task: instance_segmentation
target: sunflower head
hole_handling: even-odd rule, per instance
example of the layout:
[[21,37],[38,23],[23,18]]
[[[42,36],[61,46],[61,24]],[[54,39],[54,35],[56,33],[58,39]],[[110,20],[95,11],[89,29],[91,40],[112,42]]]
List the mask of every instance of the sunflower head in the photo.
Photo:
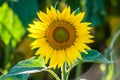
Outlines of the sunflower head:
[[31,45],[32,49],[37,48],[38,48],[37,52],[34,54],[39,55],[39,59],[40,58],[44,57],[46,64],[50,59],[50,67],[54,67],[55,68],[56,66],[61,67],[66,61],[68,64],[68,65],[72,64],[77,58],[82,59],[80,52],[85,52],[83,53],[87,54],[87,51],[85,51],[90,49],[91,48],[87,46],[86,43],[92,43],[93,41],[94,40],[90,39],[94,37],[88,33],[90,33],[89,30],[91,30],[91,27],[87,26],[91,24],[92,23],[85,22],[81,22],[83,18],[85,13],[83,12],[81,12],[76,15],[74,10],[71,14],[70,7],[66,7],[61,13],[59,10],[57,10],[51,6],[51,7],[49,10],[47,7],[46,12],[47,13],[40,12],[42,11],[38,12],[38,16],[40,21],[33,21],[33,24],[29,24],[30,28],[28,28],[28,29],[31,34],[29,34],[30,37],[35,38],[35,40]]

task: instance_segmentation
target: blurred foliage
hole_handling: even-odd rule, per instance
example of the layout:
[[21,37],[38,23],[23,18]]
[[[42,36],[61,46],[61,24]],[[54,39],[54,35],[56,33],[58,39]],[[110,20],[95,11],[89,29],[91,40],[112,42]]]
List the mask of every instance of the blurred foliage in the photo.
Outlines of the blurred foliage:
[[87,0],[85,6],[86,4],[86,8],[85,9],[87,13],[86,14],[85,22],[86,21],[92,22],[92,26],[96,26],[99,25],[104,22],[104,17],[106,13],[104,7],[104,0],[95,0],[93,1]]
[[[91,74],[93,74],[89,79],[93,80],[93,78],[92,77],[96,74],[95,78],[96,77],[100,76],[102,78],[98,80],[104,79],[103,80],[108,76],[113,78],[110,80],[119,80],[120,78],[120,74],[119,70],[120,64],[120,53],[119,55],[120,49],[120,35],[116,40],[112,49],[110,52],[106,52],[109,48],[111,42],[116,33],[120,28],[120,0],[0,0],[0,74],[2,74],[7,73],[9,69],[19,61],[30,58],[33,55],[31,50],[29,46],[30,42],[30,39],[27,38],[27,33],[26,29],[28,26],[28,24],[32,23],[32,19],[33,20],[37,17],[36,14],[37,11],[40,10],[44,12],[46,8],[46,7],[50,7],[50,5],[56,6],[61,10],[66,6],[70,6],[72,10],[78,9],[81,11],[85,11],[86,13],[86,17],[85,15],[84,21],[87,21],[92,23],[91,27],[95,28],[93,29],[95,30],[91,31],[94,36],[95,34],[95,43],[90,46],[95,49],[96,49],[105,54],[107,53],[107,55],[106,56],[111,59],[110,54],[112,54],[112,60],[116,63],[112,64],[112,69],[110,65],[105,65],[103,68],[105,69],[101,70],[99,68],[98,72],[100,72],[104,75],[100,75],[95,72],[88,73]],[[47,78],[47,79],[53,79],[50,74],[43,73],[41,74],[35,74],[30,76],[30,80],[41,80],[46,79],[46,78],[44,78],[45,75]],[[84,64],[81,69],[82,69],[82,72],[80,73],[85,73],[85,71],[88,71],[92,64]],[[73,72],[74,73],[69,74],[71,75],[70,78],[75,78],[75,68]],[[43,77],[41,79],[40,79],[37,77],[39,76]],[[59,75],[59,71],[55,71],[58,72]],[[90,76],[88,75],[85,77]],[[25,75],[26,77],[28,76],[26,75]]]
[[27,30],[26,32],[26,27],[28,27],[28,24],[32,22],[32,20],[36,17],[36,13],[38,10],[38,4],[37,0],[29,0],[31,1],[23,0],[0,0],[0,70],[2,74],[8,72],[8,70],[11,66],[15,64],[19,61],[26,58],[31,57],[32,54],[33,56],[31,49],[30,51],[29,45],[30,41],[26,38]]
[[[13,13],[13,11],[8,7],[7,3],[5,3],[1,6],[3,7],[0,7],[0,16],[1,14],[0,21],[0,36],[2,41],[7,45],[12,45],[10,46],[15,47],[17,42],[19,42],[21,38],[24,34],[24,32],[25,32],[22,24],[17,15]],[[16,30],[20,29],[19,30],[19,31]]]
[[32,23],[32,20],[36,17],[36,13],[38,10],[38,4],[37,0],[0,0],[0,2],[1,6],[4,2],[8,2],[7,3],[12,10],[13,10],[15,14],[17,14],[22,22],[22,23],[25,28],[29,26],[28,25],[31,21]]

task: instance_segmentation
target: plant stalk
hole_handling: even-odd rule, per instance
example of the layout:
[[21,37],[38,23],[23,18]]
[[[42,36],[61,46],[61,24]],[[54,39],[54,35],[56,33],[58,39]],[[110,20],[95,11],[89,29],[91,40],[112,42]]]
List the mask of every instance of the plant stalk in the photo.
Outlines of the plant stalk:
[[82,70],[81,72],[82,68],[82,64],[78,64],[76,67],[76,77],[75,75],[76,78],[80,77]]
[[60,80],[60,79],[55,72],[50,69],[47,69],[49,70],[45,70],[47,71],[53,75],[56,79],[56,80]]
[[61,76],[62,80],[66,80],[66,67],[65,62],[61,68]]
[[[112,78],[112,77],[114,74],[114,69],[113,56],[112,48],[113,48],[115,43],[117,39],[120,35],[120,28],[115,34],[113,37],[109,46],[105,53],[107,56],[110,56],[110,59],[112,63],[108,65],[106,65],[108,68],[108,71],[107,70],[106,69],[107,72],[106,72],[105,73],[103,78],[102,79],[102,80],[106,79],[107,80],[107,79]],[[110,72],[112,73],[108,75],[106,76],[107,73],[109,70],[109,74]],[[109,69],[110,66],[112,68]],[[108,77],[109,75],[109,78]]]

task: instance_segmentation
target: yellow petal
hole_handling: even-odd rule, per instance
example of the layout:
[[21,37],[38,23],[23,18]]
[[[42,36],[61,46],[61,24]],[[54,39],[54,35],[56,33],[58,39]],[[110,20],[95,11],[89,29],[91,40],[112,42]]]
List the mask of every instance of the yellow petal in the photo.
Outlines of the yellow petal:
[[28,28],[28,31],[35,34],[40,34],[44,32],[43,30],[34,29],[30,28]]
[[81,59],[82,59],[82,57],[78,49],[74,48],[73,47],[74,55],[75,57]]
[[39,21],[40,22],[37,21],[33,21],[33,22],[37,29],[38,27],[40,30],[44,30],[48,27],[46,25]]
[[48,49],[48,51],[45,58],[45,61],[46,65],[49,59],[52,55],[54,50],[52,50],[54,49],[49,46],[47,49]]
[[76,20],[74,21],[78,22],[76,21],[81,22],[83,20],[85,13],[86,12],[81,12],[75,16]]
[[67,7],[65,7],[62,12],[61,15],[63,21],[65,19],[67,15],[66,16],[67,11]]
[[32,44],[31,43],[32,49],[37,48],[43,46],[45,42],[45,38],[42,38],[40,39],[35,40]]
[[53,20],[57,20],[57,13],[55,12],[57,12],[53,6],[51,6],[51,11],[52,15],[51,15]]
[[83,47],[82,43],[76,41],[75,45],[73,46],[81,52],[83,52],[87,54],[87,50],[86,52],[84,45]]
[[58,67],[59,69],[62,65],[63,67],[63,65],[65,61],[65,51],[63,50],[59,50],[57,54],[58,58],[57,62],[58,60]]
[[58,17],[57,15],[58,19],[58,20],[62,20],[62,17],[60,16],[62,16],[60,12],[61,11],[57,11]]
[[38,16],[40,20],[46,24],[49,24],[50,20],[51,21],[49,17],[44,13],[40,11],[41,12],[37,13]]
[[51,54],[50,63],[50,67],[56,67],[57,63],[56,64],[57,59],[56,55],[57,57],[57,53],[56,50],[54,50],[52,56]]
[[47,53],[48,43],[46,41],[43,46],[39,47],[41,48],[36,52],[36,56],[38,54],[40,54],[39,58],[41,58],[45,57]]
[[71,47],[67,49],[66,52],[66,58],[68,63],[71,62],[69,63],[74,63],[75,57],[74,58],[74,53],[72,47]]
[[43,38],[44,37],[44,33],[40,33],[42,34],[29,34],[28,36],[32,38]]

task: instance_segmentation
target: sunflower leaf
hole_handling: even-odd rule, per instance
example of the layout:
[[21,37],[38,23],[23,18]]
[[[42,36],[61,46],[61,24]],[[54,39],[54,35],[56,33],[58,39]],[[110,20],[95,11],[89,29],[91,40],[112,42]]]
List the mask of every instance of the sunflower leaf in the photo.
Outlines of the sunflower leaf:
[[101,53],[96,50],[88,50],[88,52],[87,50],[88,54],[84,54],[83,52],[79,53],[82,55],[83,58],[84,59],[79,61],[81,62],[82,60],[83,63],[87,62],[91,62],[102,63],[111,63],[111,61],[110,61],[104,57]]
[[76,14],[80,13],[80,8],[77,8],[75,11],[74,15],[78,15]]
[[22,74],[20,75],[8,76],[7,77],[4,75],[0,77],[0,80],[27,80],[29,75],[27,74]]
[[36,59],[36,57],[33,57],[27,60],[23,61],[22,61],[17,64],[10,69],[8,73],[9,74],[4,75],[0,77],[0,80],[27,80],[29,76],[30,73],[34,73],[43,71],[49,68],[45,67],[44,61],[43,57],[42,59]]

